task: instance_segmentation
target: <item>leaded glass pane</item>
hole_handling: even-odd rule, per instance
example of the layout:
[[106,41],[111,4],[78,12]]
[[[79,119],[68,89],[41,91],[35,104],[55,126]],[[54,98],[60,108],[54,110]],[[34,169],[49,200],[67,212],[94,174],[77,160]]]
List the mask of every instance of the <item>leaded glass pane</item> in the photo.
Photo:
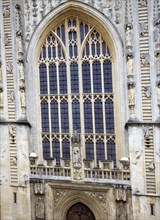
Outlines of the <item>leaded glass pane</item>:
[[83,93],[91,93],[91,86],[90,71],[90,66],[89,62],[83,62],[82,66],[82,70],[83,84]]
[[62,142],[62,147],[63,159],[70,159],[70,143],[68,139],[64,139]]
[[53,100],[50,105],[51,107],[51,124],[52,132],[57,133],[59,132],[59,118],[58,109],[58,105],[57,101]]
[[67,94],[67,76],[66,67],[65,63],[61,63],[59,66],[59,80],[60,94]]
[[112,65],[110,61],[109,60],[105,60],[103,64],[104,80],[104,91],[107,93],[112,93]]
[[45,139],[42,141],[43,147],[43,155],[44,159],[46,159],[50,158],[50,144],[49,140]]
[[49,75],[50,89],[50,94],[57,94],[57,78],[56,65],[54,64],[50,64],[49,67]]
[[60,105],[61,107],[60,111],[61,109],[61,127],[62,133],[68,133],[69,131],[69,126],[68,111],[68,104],[66,100],[62,100]]
[[102,92],[102,88],[101,75],[101,66],[100,61],[95,61],[93,64],[93,79],[94,89],[94,93],[100,93]]
[[114,116],[113,101],[111,99],[107,99],[105,103],[105,113],[106,117],[105,115],[106,119],[106,132],[109,134],[114,134]]
[[79,133],[80,130],[80,123],[81,125],[80,120],[80,108],[79,101],[77,100],[73,100],[72,105],[72,115],[73,125],[73,129],[79,130],[78,131]]
[[116,161],[116,155],[115,148],[115,144],[113,140],[108,140],[107,145],[107,154],[108,160],[111,160]]
[[47,82],[47,69],[45,64],[40,64],[39,68],[40,82],[40,93],[43,94],[47,94],[48,93]]
[[78,64],[77,63],[73,63],[70,65],[71,79],[71,92],[74,93],[79,93],[79,86],[78,71]]
[[92,113],[92,104],[90,100],[85,100],[84,103],[84,119],[85,129],[85,133],[92,133],[93,131],[93,124],[91,123],[93,123],[92,119],[93,121],[92,116],[93,118]]
[[53,158],[56,159],[56,164],[59,165],[60,165],[60,144],[58,139],[53,139],[52,144],[52,146]]
[[86,147],[86,159],[90,160],[94,160],[94,148],[93,141],[89,140],[88,139],[85,143]]
[[42,132],[49,132],[49,121],[48,106],[48,102],[46,101],[42,101],[41,104],[41,113],[42,127]]
[[105,159],[104,143],[102,140],[98,140],[96,143],[96,148],[97,162]]
[[103,125],[103,111],[101,99],[100,101],[99,99],[94,102],[95,120],[95,132],[98,133],[102,133],[104,132]]

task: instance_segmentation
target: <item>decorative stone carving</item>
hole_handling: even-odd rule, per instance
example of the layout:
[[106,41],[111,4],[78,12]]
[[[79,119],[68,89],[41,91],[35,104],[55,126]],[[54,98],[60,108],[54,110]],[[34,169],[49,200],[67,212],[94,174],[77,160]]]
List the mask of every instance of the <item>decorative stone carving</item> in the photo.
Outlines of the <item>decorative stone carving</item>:
[[36,219],[44,219],[45,217],[45,208],[44,203],[41,197],[37,198],[35,209],[36,215]]
[[147,0],[139,0],[139,4],[142,6],[147,6]]
[[121,186],[120,186],[115,189],[116,201],[121,201],[126,202],[126,196],[127,198],[126,193],[126,189],[125,189]]
[[154,161],[150,161],[149,166],[148,164],[148,169],[151,170],[155,170],[156,167]]
[[54,206],[58,206],[57,205],[60,199],[66,195],[69,191],[67,190],[60,189],[56,189],[53,191],[54,205]]
[[147,24],[143,22],[144,23],[140,23],[139,26],[139,32],[141,36],[143,36],[148,32],[148,28]]
[[4,36],[4,44],[6,47],[9,43],[9,38],[8,34],[5,33]]
[[34,186],[34,190],[35,194],[38,194],[43,195],[45,193],[44,184],[45,183],[39,182],[37,183],[35,183]]
[[97,201],[103,208],[106,213],[108,211],[107,207],[108,209],[108,204],[107,197],[106,193],[96,192],[95,193],[91,192],[87,192],[88,196],[89,195]]
[[144,86],[143,88],[145,97],[150,98],[151,96],[151,87],[149,86]]
[[8,61],[6,67],[7,73],[12,73],[13,71],[13,66],[12,62]]
[[22,173],[22,186],[27,186],[28,181],[29,183],[29,178],[28,174],[24,173],[23,175]]
[[12,124],[9,126],[9,133],[10,137],[15,138],[16,126]]
[[160,53],[157,54],[156,64],[155,62],[156,66],[156,70],[157,74],[160,74]]
[[135,164],[136,166],[138,159],[139,159],[141,155],[143,150],[141,149],[143,148],[138,148],[135,153],[135,157],[133,159],[132,164]]
[[82,174],[81,169],[74,169],[73,174],[74,181],[75,180],[81,180],[82,178]]
[[16,27],[16,33],[21,30],[22,26],[21,21],[21,6],[18,4],[15,5],[16,13],[15,19]]
[[160,52],[160,25],[157,26],[155,26],[154,35],[155,51],[157,52]]
[[151,131],[152,127],[150,126],[143,126],[144,136],[145,139],[149,139],[150,134],[151,136]]
[[149,59],[149,54],[142,54],[140,58],[141,60],[142,65],[146,66],[144,67],[149,67],[150,64]]
[[14,91],[8,91],[8,97],[11,102],[14,102],[15,100],[15,98]]
[[7,5],[3,7],[3,16],[5,17],[9,17],[10,15],[10,9],[9,5]]

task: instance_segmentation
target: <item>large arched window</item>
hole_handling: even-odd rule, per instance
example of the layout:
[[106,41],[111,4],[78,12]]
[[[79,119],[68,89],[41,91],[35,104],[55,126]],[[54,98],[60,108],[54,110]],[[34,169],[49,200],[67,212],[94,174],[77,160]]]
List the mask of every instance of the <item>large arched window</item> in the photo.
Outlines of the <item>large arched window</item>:
[[94,161],[98,166],[99,161],[106,160],[111,160],[116,161],[115,139],[114,106],[114,98],[112,82],[112,58],[107,43],[100,32],[95,27],[76,17],[72,17],[64,20],[57,26],[51,30],[44,42],[41,51],[39,59],[40,94],[41,114],[42,143],[44,159],[55,158],[58,165],[62,159],[70,159],[70,155],[71,137],[75,128],[81,136],[83,154],[83,158]]

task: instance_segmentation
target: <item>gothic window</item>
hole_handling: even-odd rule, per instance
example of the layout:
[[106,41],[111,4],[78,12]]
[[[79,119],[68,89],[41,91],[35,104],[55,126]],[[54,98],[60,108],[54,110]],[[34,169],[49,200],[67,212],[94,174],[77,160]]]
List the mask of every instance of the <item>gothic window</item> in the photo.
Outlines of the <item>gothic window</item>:
[[61,164],[61,158],[66,159],[70,159],[71,141],[71,137],[75,128],[81,136],[83,156],[85,159],[92,160],[98,165],[99,161],[106,160],[111,160],[116,161],[115,125],[114,120],[114,99],[112,73],[112,59],[107,42],[99,31],[95,27],[76,17],[72,17],[66,19],[57,26],[51,30],[43,43],[39,59],[39,73],[40,83],[39,90],[40,94],[41,116],[42,143],[44,159],[54,158],[57,164]]

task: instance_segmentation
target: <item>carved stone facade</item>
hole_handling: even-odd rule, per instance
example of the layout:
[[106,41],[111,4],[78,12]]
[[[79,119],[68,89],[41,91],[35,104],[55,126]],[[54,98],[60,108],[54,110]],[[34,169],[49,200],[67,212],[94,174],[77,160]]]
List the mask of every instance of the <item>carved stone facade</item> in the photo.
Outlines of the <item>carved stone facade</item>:
[[[0,167],[0,219],[5,220],[11,219],[18,220],[70,220],[82,218],[93,220],[137,220],[146,219],[160,220],[160,201],[160,0],[17,0],[0,0],[0,7]],[[53,122],[48,116],[56,115]],[[102,120],[101,127],[94,124]],[[68,108],[68,120],[65,114]],[[51,85],[55,86],[51,93]],[[44,88],[40,88],[43,81]],[[99,132],[98,128],[105,132]],[[86,115],[85,109],[89,111]]]

